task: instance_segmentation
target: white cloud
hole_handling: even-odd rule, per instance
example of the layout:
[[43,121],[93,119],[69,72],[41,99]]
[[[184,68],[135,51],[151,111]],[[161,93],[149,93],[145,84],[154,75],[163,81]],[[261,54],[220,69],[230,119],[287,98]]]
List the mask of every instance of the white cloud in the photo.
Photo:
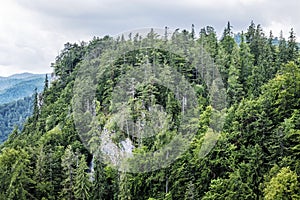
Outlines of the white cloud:
[[287,34],[291,27],[294,27],[295,32],[300,34],[300,22],[298,21],[300,14],[298,11],[299,5],[297,0],[276,1],[266,0],[212,0],[208,1],[196,0],[164,0],[166,1],[156,0],[147,1],[139,0],[112,0],[108,1],[100,0],[87,0],[83,1],[69,0],[54,0],[50,1],[42,0],[13,0],[2,2],[0,9],[0,76],[6,75],[18,72],[29,71],[39,73],[45,73],[50,71],[50,64],[66,42],[77,42],[91,39],[94,35],[101,36],[108,34],[112,35],[133,29],[147,27],[160,27],[169,26],[171,29],[182,28],[190,29],[192,23],[196,25],[197,31],[203,26],[210,25],[216,28],[217,32],[221,33],[228,20],[231,21],[235,31],[245,30],[253,19],[255,23],[261,23],[266,33],[272,28],[274,35],[278,35],[281,29]]

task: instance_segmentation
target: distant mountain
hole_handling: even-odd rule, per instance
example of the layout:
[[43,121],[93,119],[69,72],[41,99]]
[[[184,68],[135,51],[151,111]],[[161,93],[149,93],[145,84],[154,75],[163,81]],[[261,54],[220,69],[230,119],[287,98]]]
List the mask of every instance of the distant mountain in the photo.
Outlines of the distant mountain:
[[0,75],[0,79],[25,79],[39,76],[42,74],[34,74],[26,72],[25,73],[15,74],[12,75],[7,77],[1,77]]
[[41,92],[44,86],[45,74],[39,74],[23,73],[21,74],[17,74],[7,77],[0,77],[0,144],[7,139],[8,135],[11,133],[15,126],[18,126],[20,130],[23,124],[28,116],[32,114],[33,96],[36,87],[38,92]]
[[3,104],[8,103],[30,96],[34,93],[36,87],[38,91],[42,91],[44,85],[45,75],[43,74],[39,74],[23,73],[21,74],[17,74],[7,77],[0,77],[0,105]]

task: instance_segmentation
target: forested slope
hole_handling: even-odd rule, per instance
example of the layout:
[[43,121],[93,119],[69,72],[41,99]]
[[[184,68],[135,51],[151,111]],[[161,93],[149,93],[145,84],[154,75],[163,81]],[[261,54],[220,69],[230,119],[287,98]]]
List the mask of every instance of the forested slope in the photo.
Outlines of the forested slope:
[[1,105],[0,106],[0,143],[1,143],[6,140],[8,136],[13,130],[15,128],[21,129],[24,122],[25,122],[26,118],[32,115],[33,107],[33,96],[31,97],[26,97],[17,101],[13,101],[13,102]]
[[[52,66],[58,79],[52,82],[50,86],[46,83],[40,99],[35,100],[33,114],[25,124],[22,132],[14,131],[1,147],[0,162],[0,199],[185,199],[299,199],[300,149],[300,60],[295,34],[292,30],[288,39],[280,37],[279,45],[274,46],[272,33],[266,37],[260,25],[251,24],[241,37],[239,46],[234,40],[229,22],[219,41],[212,26],[202,28],[198,38],[193,27],[191,31],[175,31],[169,38],[167,34],[161,37],[150,31],[146,38],[131,34],[126,41],[124,37],[114,38],[107,36],[103,38],[95,38],[88,43],[74,44],[67,44]],[[106,137],[111,137],[111,147],[122,149],[133,156],[120,165],[114,166],[118,159],[110,163],[105,154],[117,152],[112,148],[105,149],[102,144]],[[141,137],[147,131],[156,133]],[[194,94],[188,94],[189,88],[193,90]],[[162,165],[171,160],[170,165]],[[130,79],[134,75],[136,79]]]
[[14,127],[18,127],[20,131],[27,117],[31,116],[33,109],[33,96],[35,92],[41,92],[43,89],[45,79],[45,75],[39,74],[23,73],[21,74],[17,74],[7,77],[0,77],[0,143],[6,140],[9,134],[13,131]]

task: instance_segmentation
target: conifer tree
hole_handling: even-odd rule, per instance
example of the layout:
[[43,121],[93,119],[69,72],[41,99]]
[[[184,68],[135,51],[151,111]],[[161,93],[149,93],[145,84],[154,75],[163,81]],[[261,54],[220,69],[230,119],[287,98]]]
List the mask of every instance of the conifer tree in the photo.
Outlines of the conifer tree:
[[87,173],[88,167],[86,163],[86,160],[84,155],[82,155],[78,166],[76,170],[75,182],[74,187],[74,192],[76,199],[85,200],[86,200],[90,199],[91,193],[90,195],[91,189],[91,183],[89,174]]
[[65,150],[64,154],[61,159],[62,159],[62,161],[61,163],[64,170],[65,178],[63,181],[61,186],[63,187],[62,193],[61,194],[63,197],[71,200],[74,199],[74,185],[75,179],[74,181],[75,175],[75,162],[76,162],[74,153],[72,150],[71,144],[70,146],[69,144]]
[[99,158],[95,158],[94,163],[94,168],[95,166],[94,173],[92,189],[92,197],[91,197],[93,200],[104,199],[105,194],[105,190],[107,186],[106,183],[105,169],[105,165],[101,162],[100,157]]

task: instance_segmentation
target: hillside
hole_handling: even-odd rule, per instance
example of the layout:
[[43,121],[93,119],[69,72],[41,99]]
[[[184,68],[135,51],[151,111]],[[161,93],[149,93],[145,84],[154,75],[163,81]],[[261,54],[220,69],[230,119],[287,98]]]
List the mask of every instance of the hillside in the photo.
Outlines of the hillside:
[[23,73],[21,74],[17,74],[7,77],[0,77],[0,143],[6,140],[9,134],[13,131],[14,127],[18,127],[20,131],[21,130],[26,119],[28,117],[32,114],[33,108],[33,101],[32,97],[35,92],[36,88],[38,93],[43,90],[45,78],[45,75],[39,74]]
[[7,77],[0,77],[0,105],[5,103],[9,103],[32,95],[36,87],[38,89],[38,91],[42,91],[44,85],[45,75],[41,74],[36,74],[25,73],[21,74],[18,74]]
[[33,107],[33,97],[25,97],[25,98],[15,101],[1,105],[0,106],[0,144],[6,140],[8,136],[13,130],[16,126],[17,127],[21,130],[25,121],[28,117],[32,115]]
[[222,38],[218,40],[213,27],[208,26],[202,29],[196,38],[194,28],[190,31],[176,31],[170,35],[159,35],[151,29],[145,38],[138,35],[129,35],[126,41],[123,36],[113,38],[109,36],[94,39],[87,43],[75,44],[67,43],[52,66],[57,79],[50,84],[34,102],[32,115],[24,125],[23,131],[14,131],[0,147],[0,199],[96,199],[146,200],[197,199],[212,200],[235,199],[300,199],[300,193],[300,54],[293,31],[287,39],[281,38],[278,45],[273,45],[273,39],[264,35],[260,25],[251,24],[241,37],[241,44],[236,44],[229,22],[224,30]]

